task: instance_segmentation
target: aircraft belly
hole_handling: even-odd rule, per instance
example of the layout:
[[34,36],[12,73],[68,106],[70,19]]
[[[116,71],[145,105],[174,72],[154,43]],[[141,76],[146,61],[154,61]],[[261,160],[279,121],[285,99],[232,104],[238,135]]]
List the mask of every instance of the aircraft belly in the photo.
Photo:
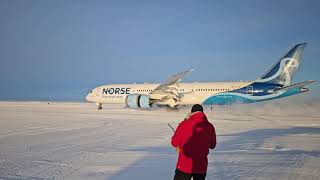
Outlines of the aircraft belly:
[[207,96],[199,95],[188,94],[184,96],[179,104],[199,104],[203,102],[208,96],[207,94]]

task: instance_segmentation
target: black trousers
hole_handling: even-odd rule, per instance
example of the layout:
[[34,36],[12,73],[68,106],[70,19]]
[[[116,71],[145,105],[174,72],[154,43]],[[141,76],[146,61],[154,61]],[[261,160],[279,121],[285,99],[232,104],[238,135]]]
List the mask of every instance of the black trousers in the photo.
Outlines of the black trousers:
[[201,174],[188,174],[181,171],[177,169],[176,168],[175,173],[174,180],[191,180],[191,177],[193,177],[193,180],[205,180],[206,174],[207,173]]

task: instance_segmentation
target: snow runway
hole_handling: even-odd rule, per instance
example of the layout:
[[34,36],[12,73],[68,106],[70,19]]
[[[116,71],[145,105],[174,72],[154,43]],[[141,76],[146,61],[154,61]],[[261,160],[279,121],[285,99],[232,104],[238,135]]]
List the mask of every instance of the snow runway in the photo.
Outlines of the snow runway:
[[[185,109],[178,112],[167,112],[163,110],[151,111],[140,111],[124,109],[120,106],[105,106],[103,111],[97,111],[94,104],[84,103],[65,103],[61,102],[47,104],[46,102],[0,102],[0,179],[120,179],[173,179],[177,154],[170,144],[172,130],[167,126],[167,122],[175,127],[186,115],[189,109]],[[320,175],[320,114],[318,105],[291,106],[289,107],[285,104],[269,104],[257,106],[249,105],[214,108],[213,112],[206,110],[209,120],[216,126],[218,144],[216,149],[210,152],[207,179],[318,179]]]

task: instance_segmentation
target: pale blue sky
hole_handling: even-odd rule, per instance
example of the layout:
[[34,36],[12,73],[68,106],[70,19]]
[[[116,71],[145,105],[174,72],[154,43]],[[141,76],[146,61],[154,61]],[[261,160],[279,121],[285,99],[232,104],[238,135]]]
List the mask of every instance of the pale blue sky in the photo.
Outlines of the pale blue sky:
[[[105,1],[85,0],[44,0],[0,0],[0,78],[1,88],[0,99],[25,99],[74,100],[81,99],[92,88],[98,85],[113,83],[152,82],[161,82],[171,75],[192,67],[196,70],[186,81],[226,81],[253,80],[259,77],[296,43],[307,42],[308,46],[305,51],[301,65],[294,79],[295,82],[311,79],[320,80],[319,68],[320,64],[318,57],[320,52],[320,1],[316,0],[258,1],[232,1],[196,0],[167,1],[161,0],[131,1],[113,0]],[[313,85],[314,92],[319,92],[319,85]],[[313,93],[314,97],[319,93]]]

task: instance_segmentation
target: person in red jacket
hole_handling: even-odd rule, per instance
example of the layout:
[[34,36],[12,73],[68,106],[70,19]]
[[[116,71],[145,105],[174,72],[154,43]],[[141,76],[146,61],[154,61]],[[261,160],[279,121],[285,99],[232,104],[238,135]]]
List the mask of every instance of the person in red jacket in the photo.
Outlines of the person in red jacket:
[[214,149],[216,145],[216,135],[214,126],[208,121],[206,116],[203,111],[203,106],[196,104],[192,106],[191,112],[187,118],[179,124],[171,140],[172,147],[175,147],[179,155],[175,173],[174,180],[190,180],[192,176],[194,180],[204,180],[206,176],[208,161],[207,155],[209,154],[209,148]]

